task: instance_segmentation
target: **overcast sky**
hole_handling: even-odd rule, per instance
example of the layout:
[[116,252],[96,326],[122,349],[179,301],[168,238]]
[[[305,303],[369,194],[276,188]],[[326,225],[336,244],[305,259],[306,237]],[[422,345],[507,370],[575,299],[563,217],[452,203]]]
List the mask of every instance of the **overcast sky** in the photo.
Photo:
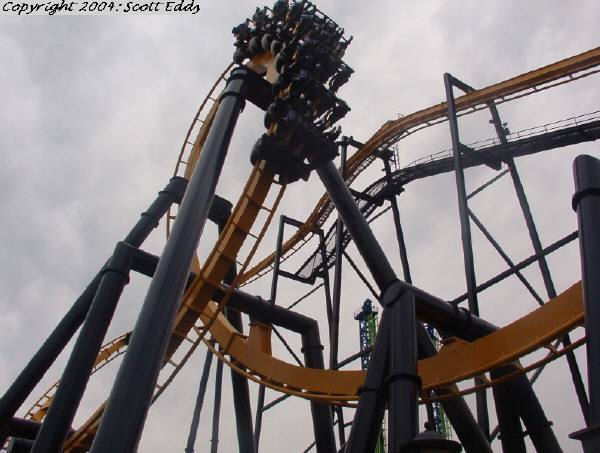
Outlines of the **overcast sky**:
[[[201,11],[194,15],[18,16],[0,12],[0,249],[3,258],[0,264],[0,392],[5,390],[132,225],[170,178],[185,135],[202,99],[230,61],[233,50],[231,28],[251,16],[257,4],[240,0],[195,0]],[[600,5],[597,1],[394,1],[322,0],[316,5],[355,37],[344,59],[356,72],[340,93],[353,110],[342,122],[344,133],[364,142],[385,122],[445,100],[442,75],[447,71],[475,87],[483,87],[598,46]],[[444,176],[410,184],[400,200],[415,285],[449,300],[465,291],[453,178]],[[517,161],[545,246],[576,229],[576,219],[569,206],[572,190],[571,162],[578,153],[598,154],[596,144],[568,148]],[[598,75],[499,107],[503,119],[516,131],[599,110]],[[202,349],[151,413],[140,452],[183,451],[204,353]],[[471,205],[516,262],[532,254],[509,182],[503,181]],[[569,433],[583,427],[563,360],[544,374],[539,392],[566,452],[579,451],[578,443],[567,439]],[[302,452],[311,441],[308,403],[283,404],[265,415],[262,452]],[[249,149],[262,132],[260,114],[249,106],[240,122],[218,192],[235,201],[249,171]],[[482,298],[482,315],[500,326],[536,308],[518,285],[506,284]],[[423,131],[400,144],[401,164],[451,147],[446,124]],[[346,327],[341,358],[358,349],[358,331],[352,315],[368,294],[348,271],[342,317]],[[131,329],[145,292],[145,278],[133,277],[106,340]],[[315,175],[306,183],[297,183],[281,211],[303,220],[323,190]],[[574,248],[550,260],[559,293],[579,279],[579,263]],[[475,250],[479,282],[506,268],[487,245]],[[77,426],[106,395],[115,368],[93,379],[89,401],[76,421]],[[463,142],[469,143],[494,136],[485,116],[461,121]],[[221,451],[234,451],[233,411],[229,396],[224,396]],[[399,266],[390,216],[373,225],[393,264]],[[467,171],[467,185],[473,188],[494,175],[490,169]],[[210,433],[210,415],[206,410],[196,449],[206,452]],[[144,248],[159,255],[165,236],[163,224]],[[47,376],[35,396],[39,396],[61,375],[60,365]],[[356,183],[359,190],[383,174],[378,166]],[[269,281],[251,290],[268,298]],[[543,289],[534,269],[528,271],[541,293]],[[305,313],[318,317],[318,310],[306,307]],[[294,287],[289,294],[303,291]]]

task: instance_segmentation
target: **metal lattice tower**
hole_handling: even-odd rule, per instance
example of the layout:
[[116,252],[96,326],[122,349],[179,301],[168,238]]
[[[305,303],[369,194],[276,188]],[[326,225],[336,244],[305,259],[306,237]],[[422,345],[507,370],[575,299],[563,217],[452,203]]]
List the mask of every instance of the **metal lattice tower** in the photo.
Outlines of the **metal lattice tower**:
[[[360,352],[363,352],[373,347],[377,333],[378,321],[378,312],[377,308],[370,299],[366,299],[360,311],[356,312],[354,318],[359,321]],[[386,449],[386,435],[385,418],[384,418],[375,451],[375,453],[385,453]],[[368,369],[372,352],[364,354],[361,358],[361,365],[364,370]]]
[[[432,404],[432,408],[433,410],[435,427],[438,432],[444,436],[444,438],[448,439],[452,438],[451,427],[446,415],[439,401],[434,401]],[[427,331],[438,351],[440,347],[440,341],[438,337],[435,332],[435,330],[432,325],[427,325]]]

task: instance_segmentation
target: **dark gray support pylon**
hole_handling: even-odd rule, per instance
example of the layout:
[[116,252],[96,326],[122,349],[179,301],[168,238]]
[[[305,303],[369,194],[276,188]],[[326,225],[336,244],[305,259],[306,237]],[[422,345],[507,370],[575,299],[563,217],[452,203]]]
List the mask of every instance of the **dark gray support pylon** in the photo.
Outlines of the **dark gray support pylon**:
[[[407,252],[400,216],[396,195],[394,194],[389,197],[389,199],[393,217],[399,250],[403,273],[404,281],[408,283],[412,283],[412,279],[409,264]],[[384,158],[384,168],[387,176],[390,176],[392,173],[389,160]]]
[[[324,369],[323,347],[321,343],[318,325],[316,321],[303,315],[263,300],[259,297],[249,295],[238,290],[234,290],[228,302],[228,307],[237,310],[250,314],[256,319],[266,324],[274,324],[301,334],[302,344],[306,367]],[[313,415],[313,426],[316,442],[317,452],[335,452],[335,439],[330,407],[325,404],[311,402],[311,411]]]
[[52,402],[32,449],[32,453],[57,453],[61,451],[69,432],[78,407],[84,392],[109,325],[124,287],[129,281],[129,272],[131,265],[132,257],[130,246],[123,242],[119,242],[115,248],[112,256],[103,272],[100,284],[89,310],[64,371]]
[[453,87],[458,81],[451,75],[445,72],[444,80],[448,110],[448,115],[453,152],[454,168],[458,198],[458,202],[463,252],[469,311],[479,317],[479,309],[477,299],[475,273],[472,247],[470,223],[467,212],[467,195],[465,186],[464,173],[462,163],[462,150],[463,146],[460,141],[459,136],[457,117],[453,91]]
[[207,353],[205,359],[197,396],[192,418],[190,429],[186,446],[185,453],[194,453],[194,447],[200,422],[200,418],[206,392],[213,356],[211,349],[207,349]]
[[[383,290],[393,281],[397,281],[394,271],[370,228],[355,203],[351,194],[332,163],[330,162],[318,167],[317,172],[337,210],[343,219],[345,224],[359,251],[377,284]],[[473,419],[463,398],[458,397],[453,399],[450,405],[443,405],[453,425],[458,427],[457,433],[467,452],[477,453],[492,452],[489,444],[478,426],[472,424]],[[417,323],[417,338],[420,351],[425,350],[431,355],[435,355],[436,350],[422,324]],[[426,299],[425,293],[409,284],[398,281],[404,291],[413,290],[417,299],[421,296]],[[362,429],[356,427],[361,424],[356,422],[359,413],[358,409],[352,429]],[[352,433],[347,442],[346,453],[350,451]],[[378,419],[366,419],[364,423],[375,423]],[[372,410],[379,411],[379,404],[375,402]],[[384,322],[386,310],[384,310],[380,324]],[[354,434],[355,442],[363,442]],[[377,345],[373,351],[374,357],[377,352]]]
[[[92,453],[128,453],[136,451],[164,357],[174,320],[191,265],[214,194],[215,190],[237,119],[245,103],[243,96],[246,88],[246,69],[236,68],[230,77],[202,152],[177,215],[171,235],[168,239],[136,324],[129,346],[118,373],[100,425],[91,449]],[[137,395],[136,400],[129,397],[133,394]]]
[[[505,160],[511,176],[519,204],[524,217],[534,251],[539,258],[538,263],[549,300],[556,297],[556,292],[545,256],[542,252],[542,245],[524,189],[513,158]],[[587,421],[587,415],[589,412],[589,404],[580,370],[573,350],[566,353],[567,362],[576,394],[583,414]],[[501,144],[507,144],[508,141],[505,128],[500,118],[499,112],[495,104],[491,100],[488,104],[492,119],[491,121],[495,128],[496,132]],[[570,336],[567,333],[562,339],[562,343],[567,347],[571,344]],[[538,297],[534,293],[534,297],[540,302]]]
[[271,304],[276,304],[277,285],[278,281],[281,255],[281,249],[283,241],[284,230],[285,222],[285,216],[281,214],[279,225],[274,261],[273,275],[271,288],[270,299]]
[[[252,411],[248,379],[231,369],[231,376],[235,414],[236,418],[236,427],[238,439],[239,453],[254,453],[258,450],[255,446],[252,415]],[[241,314],[233,310],[226,309],[226,316],[234,328],[243,333],[243,328]]]
[[[329,365],[330,369],[336,369],[338,363],[339,341],[339,331],[342,283],[343,256],[343,234],[344,226],[342,218],[339,215],[336,221],[335,240],[335,250],[334,273],[332,293],[332,317],[330,333],[330,350]],[[340,152],[340,174],[343,180],[345,180],[347,152],[350,139],[344,136],[341,141],[338,148]],[[344,427],[344,421],[343,408],[337,405],[334,409],[337,417],[338,438],[340,446],[345,445],[346,441],[346,437]]]
[[[526,453],[526,446],[524,440],[524,435],[518,411],[515,402],[515,397],[510,386],[505,383],[496,384],[492,389],[500,431],[500,439],[502,446],[502,451],[508,453]],[[511,367],[505,367],[502,369],[498,370],[494,370],[489,374],[495,379],[507,374],[512,371]]]
[[[258,442],[254,443],[254,435],[252,419],[252,411],[248,379],[231,368],[230,372],[236,420],[236,428],[238,436],[238,447],[240,453],[254,453],[258,451]],[[243,335],[244,331],[241,313],[225,307],[224,312],[225,316],[232,326]],[[220,210],[221,215],[218,222],[219,234],[222,233],[231,214],[233,205],[229,204]],[[235,262],[228,271],[223,281],[226,285],[231,285],[237,276],[237,270]],[[218,361],[221,368],[220,372],[222,375],[222,361]],[[216,449],[217,446],[214,442],[212,446]]]
[[[448,115],[453,152],[454,168],[456,183],[461,231],[462,243],[469,311],[479,317],[479,311],[476,288],[476,281],[472,246],[470,222],[468,215],[467,195],[465,185],[464,174],[461,157],[463,146],[460,142],[456,110],[453,91],[455,85],[468,90],[469,87],[456,79],[448,73],[444,73],[444,81],[448,110]],[[488,440],[490,432],[486,389],[476,391],[477,417],[478,421]]]
[[[515,188],[535,253],[540,256],[538,262],[540,270],[549,299],[556,297],[556,291],[545,256],[541,254],[542,246],[525,193],[524,189],[515,165],[513,160],[508,160],[508,164]],[[566,355],[567,361],[578,400],[583,414],[589,414],[589,406],[588,399],[580,370],[573,352],[569,351]],[[563,337],[562,341],[565,346],[568,346],[572,343],[568,334]]]
[[[98,272],[40,348],[12,384],[0,400],[0,445],[4,444],[9,423],[16,412],[39,382],[83,322],[100,283],[102,272]],[[176,177],[169,182],[127,235],[123,241],[134,247],[140,247],[145,240],[174,202],[180,203],[187,186],[187,179]]]
[[590,401],[589,415],[586,428],[575,433],[570,436],[581,441],[585,453],[595,453],[600,452],[600,306],[600,281],[598,277],[600,269],[600,160],[587,155],[577,156],[574,163],[575,194],[573,198],[573,207],[577,213],[579,232],[585,317],[586,343],[588,370],[588,390]]
[[[313,429],[315,436],[315,440],[317,453],[336,453],[336,447],[331,407],[328,404],[311,401],[310,405],[313,422]],[[312,328],[302,333],[302,350],[307,368],[324,369],[323,345],[321,343],[318,329]]]
[[221,409],[222,381],[224,362],[218,359],[216,367],[215,380],[215,394],[214,399],[213,414],[211,442],[211,446],[210,453],[218,453],[219,436],[220,416]]
[[[466,453],[493,453],[488,440],[478,424],[464,398],[460,397],[454,397],[441,400],[442,406],[445,412]],[[429,335],[426,329],[417,327],[417,339],[419,358],[426,358],[435,356],[438,352]],[[436,391],[435,396],[443,396],[442,392]],[[420,305],[417,299],[417,308]]]
[[328,323],[328,336],[331,337],[333,326],[333,310],[329,274],[329,269],[326,264],[327,260],[327,254],[325,238],[323,231],[320,228],[317,232],[319,239],[318,253],[321,255],[322,270],[316,274],[323,279],[323,286],[325,295],[326,311]]
[[264,409],[265,395],[265,386],[260,386],[258,392],[256,411],[255,417],[254,434],[254,440],[255,448],[258,453],[259,450],[260,438],[262,427],[262,418]]
[[[332,303],[332,318],[330,336],[330,350],[329,365],[330,369],[335,369],[338,360],[339,338],[339,320],[341,300],[341,287],[343,259],[343,232],[344,226],[342,218],[338,215],[336,222],[335,239],[335,252]],[[347,137],[343,137],[339,146],[340,154],[340,173],[343,180],[345,180],[345,170],[348,144],[349,140]],[[340,431],[343,433],[343,423]]]
[[401,446],[413,440],[418,432],[418,393],[422,387],[417,371],[417,350],[415,312],[415,294],[409,291],[402,294],[401,285],[393,285],[383,294],[382,303],[387,307],[391,307],[392,315],[392,327],[390,336],[389,365],[389,374],[387,380],[389,395],[388,428],[388,449],[392,452],[398,451]]
[[373,452],[375,448],[379,435],[387,401],[386,400],[384,384],[388,369],[388,355],[390,344],[390,308],[384,308],[382,313],[373,351],[364,384],[359,390],[360,397],[344,453],[354,453]]

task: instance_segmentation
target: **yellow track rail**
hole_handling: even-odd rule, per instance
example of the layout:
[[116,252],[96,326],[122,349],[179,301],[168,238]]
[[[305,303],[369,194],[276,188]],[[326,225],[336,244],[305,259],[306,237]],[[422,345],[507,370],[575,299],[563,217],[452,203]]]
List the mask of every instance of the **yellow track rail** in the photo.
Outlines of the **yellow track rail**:
[[[520,319],[472,343],[468,343],[458,340],[447,342],[436,356],[419,361],[418,368],[423,384],[424,398],[428,390],[450,390],[452,394],[473,392],[477,387],[471,387],[458,391],[454,385],[474,377],[481,377],[485,387],[496,383],[484,375],[489,371],[507,364],[515,366],[515,373],[526,372],[556,358],[583,343],[582,338],[567,349],[560,350],[552,346],[552,342],[584,323],[581,283],[578,283],[544,305]],[[323,370],[300,367],[280,360],[272,356],[268,347],[269,342],[264,340],[264,330],[253,329],[247,337],[239,334],[226,320],[219,318],[211,330],[212,340],[220,345],[223,350],[219,351],[208,341],[208,346],[229,365],[249,378],[278,391],[315,400],[338,404],[358,399],[358,390],[364,381],[365,371]],[[520,365],[518,360],[543,347],[548,348],[551,353],[527,366]],[[207,306],[203,316],[213,318],[216,305],[211,303]]]

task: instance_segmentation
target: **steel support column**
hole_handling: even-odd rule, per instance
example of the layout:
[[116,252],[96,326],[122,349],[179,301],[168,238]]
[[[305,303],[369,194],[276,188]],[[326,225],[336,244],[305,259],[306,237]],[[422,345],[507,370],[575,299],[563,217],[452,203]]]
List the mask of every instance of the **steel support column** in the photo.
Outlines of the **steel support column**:
[[[527,227],[535,254],[540,257],[538,263],[540,270],[549,299],[556,297],[556,292],[545,256],[542,252],[542,246],[522,183],[520,178],[513,158],[505,160],[512,179],[515,190]],[[589,412],[589,404],[580,370],[573,351],[569,351],[566,355],[567,361],[575,390],[582,412],[587,421],[587,415]],[[505,128],[502,122],[496,105],[491,101],[487,102],[492,118],[491,122],[494,126],[501,144],[507,144],[508,141]],[[562,342],[566,347],[572,343],[568,334],[563,337]],[[535,298],[540,302],[538,297]]]
[[[336,453],[336,447],[331,407],[328,404],[311,401],[310,403],[316,447],[317,453]],[[324,369],[323,345],[321,343],[318,329],[312,328],[302,333],[302,350],[307,368]]]
[[[330,356],[329,365],[330,369],[335,369],[338,360],[339,338],[339,321],[341,294],[342,268],[343,262],[343,232],[344,226],[342,218],[338,215],[336,222],[335,239],[335,257],[332,302],[332,319],[330,335]],[[344,136],[339,146],[340,154],[340,175],[345,182],[345,171],[348,143],[348,138]],[[343,424],[342,422],[341,433],[343,433]],[[342,413],[339,410],[338,414]]]
[[[502,451],[506,453],[525,453],[527,451],[524,440],[524,435],[519,415],[515,401],[515,396],[510,385],[506,383],[500,383],[492,388],[500,432],[500,439],[502,446]],[[495,370],[491,372],[492,378],[498,378],[514,370],[512,367],[505,367],[499,370]]]
[[262,427],[262,416],[264,410],[265,392],[265,386],[260,386],[258,391],[256,411],[255,417],[254,434],[254,441],[255,449],[258,453],[259,450],[260,438]]
[[388,429],[388,450],[395,453],[402,445],[412,441],[418,432],[418,396],[421,386],[417,371],[417,352],[415,310],[415,298],[413,292],[405,292],[402,296],[399,285],[392,284],[383,296],[382,303],[387,307],[391,307],[392,313],[392,330],[390,335],[389,366],[389,375],[387,379],[389,394]]
[[[394,193],[389,199],[392,212],[399,250],[403,273],[404,281],[408,283],[412,283],[412,279],[408,259],[407,252],[400,216],[396,195]],[[384,166],[387,177],[392,173],[389,161],[388,159],[384,159]]]
[[[461,230],[462,244],[469,311],[479,317],[479,311],[476,288],[476,281],[472,246],[470,222],[468,215],[467,195],[465,186],[464,173],[462,163],[462,150],[463,146],[460,141],[453,89],[455,85],[465,88],[465,85],[449,74],[445,72],[444,81],[448,110],[448,115],[453,152],[454,169],[458,199],[458,204]],[[488,439],[490,430],[487,403],[487,394],[485,389],[476,392],[478,422]]]
[[213,411],[212,431],[211,438],[211,446],[210,453],[218,453],[219,436],[220,416],[221,409],[222,381],[224,362],[218,359],[216,367],[215,382],[215,391]]
[[200,422],[200,418],[206,392],[213,356],[211,349],[207,349],[207,353],[205,359],[197,396],[192,418],[190,429],[186,446],[185,453],[194,453],[194,447]]
[[[237,68],[232,72],[198,162],[179,210],[171,235],[167,241],[154,277],[151,283],[132,336],[131,341],[118,373],[99,428],[91,449],[92,453],[130,453],[137,449],[169,339],[172,327],[193,258],[211,205],[215,190],[237,119],[245,103],[243,96],[245,92],[247,69]],[[133,400],[129,398],[134,394],[139,396]]]
[[[333,164],[329,162],[318,168],[317,172],[338,212],[343,219],[345,224],[359,251],[377,284],[383,292],[392,281],[397,281],[395,274],[391,266],[368,224],[357,207],[351,194]],[[466,426],[472,418],[469,410],[462,398],[455,398],[451,421],[459,423],[459,419],[463,419],[462,424]],[[459,438],[463,444],[468,443],[470,448],[467,452],[479,453],[491,451],[489,444],[483,436],[472,435],[470,439]],[[421,323],[418,323],[416,327],[419,350],[433,351],[431,355],[435,354],[435,348]],[[407,283],[398,281],[404,292],[414,289],[417,300],[421,294],[425,299],[424,292]],[[465,432],[476,433],[481,430],[477,427],[470,426],[461,431],[461,435]],[[380,325],[380,330],[385,317],[386,310],[384,308]],[[364,422],[369,424],[378,421],[367,418]],[[356,423],[358,412],[353,425],[353,429],[361,423]],[[376,355],[377,345],[373,354]],[[350,446],[350,437],[347,444]]]
[[[336,369],[338,363],[339,341],[340,308],[341,304],[341,289],[343,258],[343,221],[339,215],[336,221],[335,242],[335,250],[334,273],[332,295],[332,318],[330,336],[330,352],[329,365],[330,369]],[[343,180],[345,180],[347,150],[349,142],[348,137],[343,137],[339,146],[340,154],[340,174]],[[335,410],[337,417],[337,421],[339,445],[344,445],[346,441],[344,426],[344,417],[342,407],[336,405]]]
[[[239,453],[254,453],[259,450],[255,443],[255,434],[253,428],[252,411],[248,379],[231,369],[231,378],[233,393],[234,407],[236,419],[236,427],[238,438]],[[226,308],[226,316],[228,320],[238,331],[243,333],[242,317],[240,313]]]
[[[359,390],[360,397],[344,453],[358,453],[373,452],[377,443],[386,407],[386,392],[384,386],[386,377],[388,373],[388,357],[390,342],[390,332],[391,314],[389,308],[384,308],[382,313],[373,351],[364,384]],[[395,429],[390,426],[389,430]]]
[[467,288],[469,311],[479,317],[479,309],[477,300],[475,272],[472,245],[470,224],[467,211],[467,195],[465,187],[464,173],[462,163],[462,146],[459,137],[458,125],[453,90],[456,80],[452,75],[445,73],[444,80],[448,109],[448,115],[453,152],[454,168],[458,198],[458,204],[461,230],[462,244]]
[[71,428],[72,423],[84,392],[109,325],[124,287],[129,281],[129,272],[132,260],[130,245],[119,241],[103,274],[98,290],[93,300],[66,366],[48,412],[44,419],[43,423],[32,449],[32,453],[57,453],[61,451]]
[[[39,382],[81,325],[85,318],[101,280],[102,272],[101,270],[92,280],[29,362],[0,400],[0,445],[5,442],[8,426],[13,416]],[[174,202],[180,203],[187,186],[187,180],[175,176],[165,187],[127,235],[123,241],[134,247],[140,247],[145,240]]]
[[[556,291],[545,256],[541,253],[542,247],[538,232],[534,222],[522,183],[513,160],[512,159],[507,162],[514,185],[517,196],[519,201],[535,253],[540,256],[538,263],[549,300],[556,297]],[[573,352],[569,351],[566,355],[567,361],[578,400],[583,414],[589,414],[589,404],[580,370]],[[562,341],[565,346],[569,346],[572,343],[568,334],[563,337]]]
[[600,281],[598,277],[600,269],[600,160],[587,155],[583,155],[576,158],[574,162],[575,194],[573,198],[573,206],[577,213],[579,232],[585,316],[586,344],[588,371],[588,389],[590,404],[587,428],[570,436],[582,442],[585,453],[595,453],[600,452],[600,306]]

